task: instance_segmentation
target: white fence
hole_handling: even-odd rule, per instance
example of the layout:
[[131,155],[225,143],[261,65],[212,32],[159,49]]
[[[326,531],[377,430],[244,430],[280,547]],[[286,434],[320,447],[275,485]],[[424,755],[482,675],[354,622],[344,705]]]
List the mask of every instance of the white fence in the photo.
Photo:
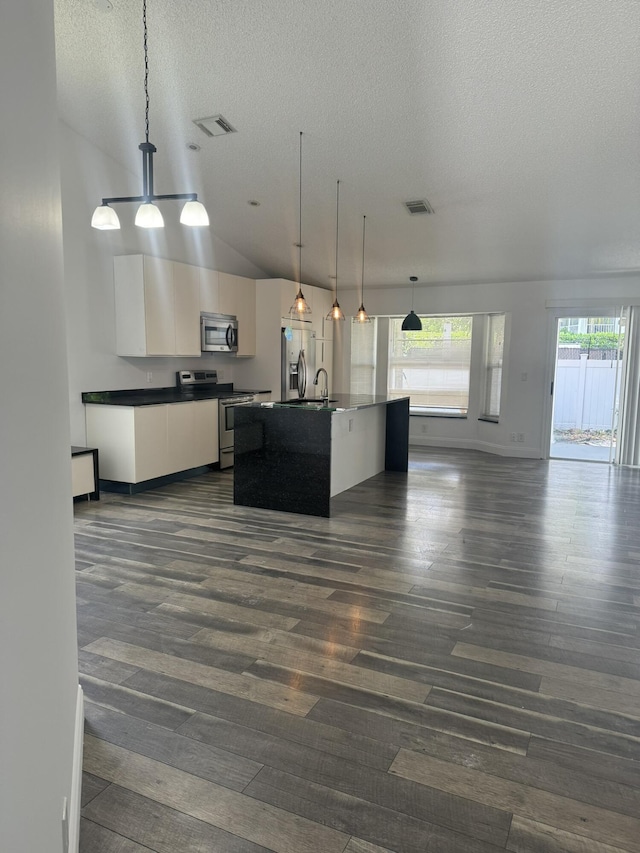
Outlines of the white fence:
[[617,397],[617,383],[619,375],[618,362],[609,360],[590,360],[586,354],[581,354],[579,359],[557,359],[556,380],[554,390],[554,429],[610,430],[612,425],[612,416],[613,404]]

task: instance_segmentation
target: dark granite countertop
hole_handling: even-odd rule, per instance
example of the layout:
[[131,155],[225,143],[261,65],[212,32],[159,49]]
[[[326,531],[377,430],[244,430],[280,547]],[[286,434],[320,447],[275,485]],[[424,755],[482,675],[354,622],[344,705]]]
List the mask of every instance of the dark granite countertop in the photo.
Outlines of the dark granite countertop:
[[271,393],[266,390],[246,390],[234,388],[232,383],[220,383],[216,389],[203,389],[195,387],[177,387],[133,389],[91,392],[82,392],[82,403],[125,406],[144,406],[212,399],[219,399],[246,394]]
[[325,405],[320,398],[304,400],[306,401],[284,400],[266,404],[255,403],[256,407],[260,405],[270,407],[304,409],[312,411],[330,411],[334,412],[351,411],[379,405],[385,405],[409,399],[408,394],[406,397],[394,398],[384,395],[363,395],[333,394]]

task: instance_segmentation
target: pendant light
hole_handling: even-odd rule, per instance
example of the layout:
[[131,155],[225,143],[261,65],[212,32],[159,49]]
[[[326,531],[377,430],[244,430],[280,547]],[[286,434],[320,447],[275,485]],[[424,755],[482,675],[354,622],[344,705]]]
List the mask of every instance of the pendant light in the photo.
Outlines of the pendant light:
[[299,138],[299,231],[297,247],[298,247],[298,291],[295,297],[294,302],[289,311],[291,317],[298,315],[307,314],[311,313],[311,309],[306,301],[301,289],[301,261],[302,239],[302,138],[303,134],[300,131]]
[[335,300],[326,318],[329,320],[346,320],[338,301],[338,235],[339,231],[338,227],[339,223],[339,188],[340,180],[337,181],[336,206],[336,250],[335,273],[336,290],[335,291]]
[[365,238],[366,216],[363,216],[363,228],[362,251],[362,269],[361,292],[361,304],[355,317],[355,320],[360,323],[370,323],[371,320],[366,311],[364,305],[364,282],[365,248]]
[[419,279],[415,276],[411,276],[410,279],[412,283],[412,307],[410,312],[404,319],[401,327],[403,331],[422,331],[422,324],[420,318],[415,313],[413,309],[414,301],[415,282]]
[[148,46],[147,41],[147,0],[143,0],[144,63],[145,69],[144,81],[145,103],[145,141],[138,146],[142,154],[143,188],[142,196],[103,198],[102,203],[95,210],[90,225],[99,230],[111,230],[120,229],[120,223],[116,211],[109,205],[117,203],[140,203],[135,219],[135,224],[142,228],[164,228],[164,221],[161,213],[155,202],[161,200],[186,200],[180,216],[181,224],[193,227],[209,226],[209,220],[207,212],[195,193],[171,194],[158,195],[154,193],[153,173],[153,156],[157,149],[149,140]]

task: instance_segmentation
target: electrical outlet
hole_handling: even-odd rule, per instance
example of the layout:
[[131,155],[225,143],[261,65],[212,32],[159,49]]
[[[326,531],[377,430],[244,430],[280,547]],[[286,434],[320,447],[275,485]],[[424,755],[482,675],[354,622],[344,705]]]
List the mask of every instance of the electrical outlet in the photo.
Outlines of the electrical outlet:
[[523,433],[518,433],[517,436],[517,441],[520,443],[524,443],[525,439],[525,434]]
[[353,431],[353,425],[354,421],[351,417],[348,422],[348,431],[351,432]]
[[147,383],[151,383],[152,382],[152,378],[153,376],[152,371],[147,371],[146,374],[146,381]]
[[517,442],[517,434],[514,432],[513,431],[510,435],[510,441],[513,442]]

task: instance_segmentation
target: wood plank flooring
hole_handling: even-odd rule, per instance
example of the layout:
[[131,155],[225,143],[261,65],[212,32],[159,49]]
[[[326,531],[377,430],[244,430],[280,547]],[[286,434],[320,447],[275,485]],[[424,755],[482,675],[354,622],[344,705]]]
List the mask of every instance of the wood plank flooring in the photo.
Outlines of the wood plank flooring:
[[75,505],[79,654],[86,715],[81,849],[83,853],[493,853],[639,853],[640,836],[640,472],[580,462],[503,459],[473,451],[412,450],[409,474],[383,473],[334,499],[332,519],[299,516],[232,506],[232,472],[218,472],[134,496],[104,495],[102,502]]

